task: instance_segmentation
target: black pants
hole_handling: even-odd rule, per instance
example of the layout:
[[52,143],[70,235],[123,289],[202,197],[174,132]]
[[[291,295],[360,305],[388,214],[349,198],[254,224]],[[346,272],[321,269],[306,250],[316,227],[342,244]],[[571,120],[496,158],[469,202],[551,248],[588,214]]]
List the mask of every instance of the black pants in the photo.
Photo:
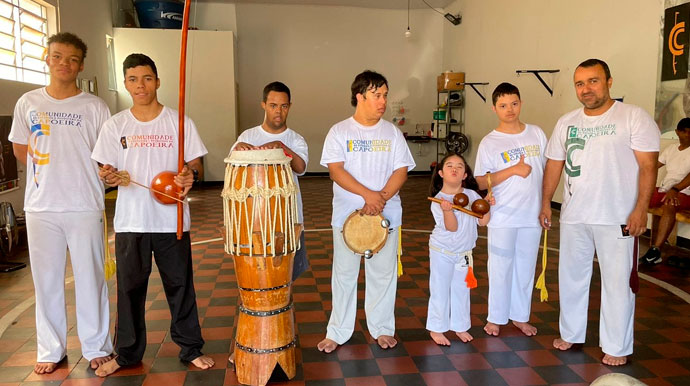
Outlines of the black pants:
[[115,349],[118,354],[117,363],[122,366],[139,363],[143,357],[146,345],[145,306],[148,282],[152,267],[152,252],[158,268],[172,317],[170,331],[172,340],[181,347],[180,359],[190,361],[202,355],[201,350],[204,344],[201,334],[193,282],[193,271],[189,231],[185,232],[181,240],[177,240],[175,233],[117,233],[115,240],[117,267],[117,321],[116,326]]

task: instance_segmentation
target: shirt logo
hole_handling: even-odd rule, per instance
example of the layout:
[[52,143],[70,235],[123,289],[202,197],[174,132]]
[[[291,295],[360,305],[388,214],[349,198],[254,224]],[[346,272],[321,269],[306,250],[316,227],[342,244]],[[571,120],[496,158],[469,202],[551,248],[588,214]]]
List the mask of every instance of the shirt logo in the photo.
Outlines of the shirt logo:
[[500,153],[500,157],[503,163],[508,163],[519,159],[523,154],[525,158],[532,157],[536,157],[540,156],[541,152],[540,145],[528,145],[526,146],[520,147],[508,150]]
[[392,140],[387,139],[385,140],[347,140],[346,143],[347,152],[391,152],[391,148]]

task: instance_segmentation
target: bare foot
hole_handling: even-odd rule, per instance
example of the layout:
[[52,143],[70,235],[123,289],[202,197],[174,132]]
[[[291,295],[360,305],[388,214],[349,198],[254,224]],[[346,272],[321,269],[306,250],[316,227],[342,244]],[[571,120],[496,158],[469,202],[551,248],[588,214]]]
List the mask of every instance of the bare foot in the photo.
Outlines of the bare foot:
[[513,321],[512,323],[519,329],[521,330],[524,335],[529,336],[533,336],[537,334],[537,328],[530,324],[526,322],[519,322]]
[[397,341],[393,336],[381,335],[376,339],[378,344],[382,349],[386,349],[395,347],[397,345]]
[[334,341],[330,339],[326,338],[317,344],[317,346],[318,350],[323,352],[326,353],[330,353],[334,351],[338,346],[338,344]]
[[456,334],[460,340],[464,343],[467,343],[473,340],[473,338],[471,334],[468,334],[470,333],[466,331],[464,332],[456,332]]
[[49,374],[53,372],[57,367],[57,363],[47,362],[37,362],[35,366],[34,371],[36,374]]
[[107,362],[112,359],[112,355],[108,355],[108,356],[93,358],[95,359],[90,360],[90,365],[91,369],[96,369],[101,365]]
[[100,377],[105,377],[110,375],[116,372],[121,366],[117,363],[116,358],[114,358],[102,364],[95,370],[95,374]]
[[562,351],[568,350],[572,347],[573,343],[568,342],[560,338],[556,338],[553,342],[553,346],[558,349]]
[[450,342],[449,339],[447,339],[443,333],[436,332],[430,331],[430,335],[432,339],[436,344],[444,346],[450,346]]
[[496,324],[489,322],[488,321],[484,328],[484,331],[489,335],[494,336],[498,336],[500,331],[500,326]]
[[626,356],[620,357],[613,356],[608,354],[605,354],[602,360],[603,363],[607,365],[614,366],[619,366],[623,365],[627,363],[627,358]]
[[191,361],[192,364],[198,368],[204,370],[208,369],[214,366],[215,362],[212,358],[206,355],[202,355],[198,357]]
[[228,362],[232,364],[234,364],[235,359],[235,355],[234,350],[230,355],[228,359]]

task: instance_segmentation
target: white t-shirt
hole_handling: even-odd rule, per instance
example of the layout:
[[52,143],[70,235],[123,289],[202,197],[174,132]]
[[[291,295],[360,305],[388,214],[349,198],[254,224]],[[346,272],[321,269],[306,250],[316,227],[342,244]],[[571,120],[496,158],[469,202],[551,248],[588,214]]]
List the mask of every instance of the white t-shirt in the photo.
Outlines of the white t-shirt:
[[[325,167],[330,163],[344,162],[344,169],[364,186],[373,191],[380,191],[388,181],[394,171],[403,167],[407,167],[408,171],[415,167],[415,163],[402,132],[391,123],[382,119],[373,126],[363,126],[350,117],[334,125],[327,134],[323,147],[323,151],[320,164]],[[365,203],[363,197],[345,190],[334,182],[333,187],[333,209],[331,226],[342,227],[350,213],[363,207]],[[400,197],[397,193],[387,201],[383,211],[383,216],[390,221],[391,228],[402,225],[402,210]]]
[[586,116],[582,107],[566,114],[559,119],[547,146],[546,157],[554,160],[565,161],[564,175],[565,179],[563,203],[559,222],[571,224],[616,225],[625,224],[636,203],[638,190],[638,177],[639,168],[633,151],[648,152],[659,152],[660,133],[654,121],[644,110],[636,106],[616,101],[604,114],[597,116]]
[[[178,111],[165,106],[157,118],[148,122],[142,122],[136,119],[129,109],[119,112],[106,122],[92,155],[93,159],[103,164],[108,164],[120,170],[126,170],[132,180],[148,186],[156,175],[164,171],[177,171],[178,155]],[[155,200],[148,189],[135,185],[119,186],[114,222],[114,232],[159,233],[176,231],[177,205],[164,205]],[[189,162],[208,153],[192,120],[186,117],[185,122],[185,161]],[[183,227],[184,231],[190,230],[190,214],[189,205],[185,203]]]
[[27,163],[27,179],[24,208],[25,212],[67,212],[98,211],[104,209],[104,188],[98,176],[98,165],[90,157],[102,125],[110,116],[109,109],[102,99],[87,93],[81,93],[75,96],[60,100],[51,97],[43,87],[26,93],[18,101],[15,107],[13,123],[9,136],[11,142],[28,146]]
[[[674,144],[665,148],[665,150],[659,155],[659,162],[665,164],[667,172],[663,180],[659,189],[662,192],[666,192],[672,187],[684,179],[690,172],[690,147],[681,151],[678,149],[679,145]],[[681,191],[682,194],[690,195],[690,186]]]
[[301,195],[301,191],[299,188],[298,176],[304,175],[306,171],[306,165],[308,165],[308,147],[304,138],[292,129],[288,128],[280,134],[273,134],[266,131],[265,131],[261,125],[248,129],[241,133],[236,142],[231,149],[231,153],[239,141],[255,146],[259,146],[272,141],[280,141],[300,157],[305,163],[305,171],[299,174],[293,171],[294,179],[298,189],[297,196],[298,222],[303,224],[303,207]]
[[531,172],[525,179],[519,176],[512,176],[500,184],[491,187],[497,204],[491,207],[491,217],[487,227],[496,228],[539,227],[538,217],[541,209],[541,199],[542,183],[545,161],[544,152],[546,148],[547,138],[540,127],[528,124],[522,132],[517,134],[508,134],[494,130],[483,138],[478,148],[474,172],[478,176],[483,176],[488,172],[495,173],[519,163],[521,155],[525,155],[524,162],[532,167]]
[[[459,253],[471,250],[476,246],[478,219],[474,217],[457,210],[453,211],[458,223],[458,228],[454,232],[446,230],[443,211],[439,203],[431,202],[431,209],[435,222],[435,226],[430,237],[429,244],[437,248]],[[476,200],[481,198],[475,191],[468,189],[463,189],[463,193],[468,196],[469,202],[466,208],[471,208],[471,204]],[[440,191],[435,197],[444,199],[448,201],[453,202],[454,195],[446,194]]]

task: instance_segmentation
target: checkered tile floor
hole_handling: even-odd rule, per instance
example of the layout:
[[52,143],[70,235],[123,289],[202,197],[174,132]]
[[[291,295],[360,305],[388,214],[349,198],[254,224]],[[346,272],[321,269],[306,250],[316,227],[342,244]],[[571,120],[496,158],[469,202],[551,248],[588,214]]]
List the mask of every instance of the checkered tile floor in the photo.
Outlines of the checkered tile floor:
[[[553,384],[587,385],[599,376],[614,371],[631,375],[651,385],[690,385],[690,305],[671,293],[643,280],[637,302],[635,330],[635,352],[626,366],[615,368],[602,365],[598,341],[599,276],[596,268],[592,282],[587,343],[565,352],[554,350],[550,344],[558,334],[557,251],[550,251],[547,273],[549,301],[541,304],[534,295],[532,321],[540,331],[536,337],[527,338],[511,325],[503,328],[500,337],[487,337],[482,330],[487,310],[486,239],[480,237],[475,253],[475,269],[480,287],[472,292],[472,343],[464,344],[450,334],[451,347],[439,347],[431,341],[424,327],[428,297],[428,234],[418,230],[431,230],[433,225],[426,196],[428,177],[409,177],[402,193],[404,207],[403,260],[405,274],[399,279],[396,312],[398,347],[382,351],[367,333],[363,310],[364,281],[361,274],[356,330],[351,340],[331,355],[318,352],[316,345],[324,336],[331,305],[330,282],[331,236],[329,228],[331,205],[331,184],[327,178],[314,177],[301,179],[305,208],[306,241],[311,268],[296,281],[293,288],[299,344],[297,376],[286,385],[530,385]],[[232,259],[224,253],[222,240],[194,245],[195,286],[205,344],[204,351],[216,359],[216,367],[207,371],[198,371],[177,360],[178,347],[170,341],[168,310],[159,275],[154,271],[150,281],[147,306],[148,347],[142,365],[119,372],[106,379],[97,378],[80,355],[74,315],[74,285],[67,283],[69,326],[68,357],[52,375],[39,376],[31,373],[36,355],[34,311],[32,305],[19,315],[11,312],[31,304],[32,285],[29,269],[0,275],[0,317],[12,322],[0,338],[0,385],[236,385],[237,380],[227,361],[234,329],[238,293]],[[222,225],[222,203],[219,186],[199,188],[192,194],[193,242],[219,238]],[[689,292],[690,284],[687,272],[663,266],[658,266],[644,272]],[[558,248],[558,232],[549,232],[549,248]],[[115,305],[114,279],[110,282],[111,308]],[[13,259],[27,262],[26,251],[20,252]],[[107,207],[112,217],[112,200]],[[687,256],[687,251],[674,251]]]

